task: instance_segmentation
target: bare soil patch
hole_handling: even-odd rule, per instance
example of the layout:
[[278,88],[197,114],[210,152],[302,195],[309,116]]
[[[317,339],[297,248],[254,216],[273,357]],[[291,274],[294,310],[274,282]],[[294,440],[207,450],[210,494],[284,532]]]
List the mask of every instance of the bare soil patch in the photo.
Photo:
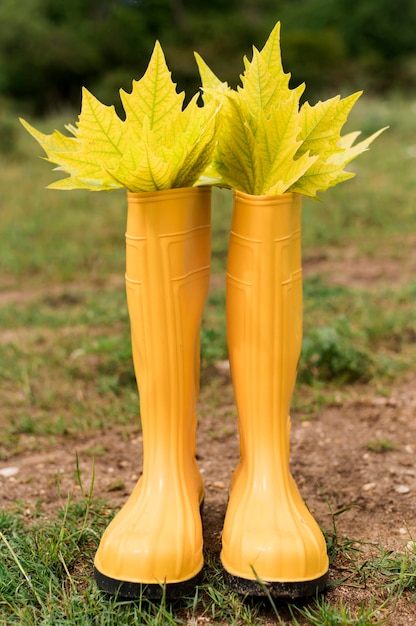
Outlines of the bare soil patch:
[[389,238],[390,255],[378,256],[383,247],[383,241],[380,241],[380,249],[371,254],[362,254],[352,245],[341,249],[327,247],[323,249],[309,250],[307,258],[303,261],[303,272],[305,276],[317,274],[326,282],[345,287],[372,289],[387,287],[397,287],[413,280],[416,274],[416,238],[411,235],[401,239]]

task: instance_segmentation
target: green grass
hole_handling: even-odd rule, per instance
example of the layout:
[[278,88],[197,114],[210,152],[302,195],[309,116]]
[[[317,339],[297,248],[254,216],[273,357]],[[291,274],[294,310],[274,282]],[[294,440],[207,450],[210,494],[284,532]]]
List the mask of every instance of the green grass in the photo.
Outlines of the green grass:
[[309,607],[297,609],[294,613],[293,616],[295,626],[300,625],[296,615],[301,616],[307,620],[307,624],[311,626],[341,626],[373,626],[385,623],[379,607],[375,606],[373,602],[368,606],[363,603],[360,604],[358,610],[352,610],[348,604],[342,601],[335,606],[333,606],[328,602],[321,598],[314,607]]
[[[311,383],[318,380],[349,382],[369,380],[373,377],[393,376],[410,367],[415,357],[416,321],[414,309],[416,283],[412,282],[397,288],[381,288],[376,290],[365,288],[350,288],[326,286],[318,276],[304,280],[305,303],[304,308],[304,341],[302,359],[300,367],[300,381]],[[319,307],[315,306],[319,300]]]
[[[49,165],[38,158],[38,147],[13,118],[2,122],[7,131],[7,143],[0,154],[0,398],[0,459],[5,460],[26,449],[29,434],[31,445],[42,449],[56,438],[98,429],[115,424],[139,424],[138,398],[132,367],[129,325],[123,284],[126,202],[124,193],[57,192],[44,189],[56,176]],[[349,128],[361,128],[365,135],[388,123],[391,127],[353,166],[357,178],[327,192],[320,203],[305,200],[303,215],[303,255],[306,262],[323,255],[342,260],[348,255],[397,263],[397,280],[386,280],[382,286],[342,286],[317,272],[304,279],[304,346],[294,403],[307,416],[308,397],[313,394],[315,408],[330,402],[334,394],[344,393],[346,383],[376,383],[379,390],[404,374],[416,361],[415,277],[401,281],[400,269],[416,246],[416,103],[392,96],[382,101],[363,96],[352,116]],[[327,596],[299,605],[256,603],[237,597],[223,585],[217,557],[207,553],[208,577],[194,596],[177,603],[122,602],[101,595],[92,581],[91,564],[100,534],[108,522],[107,504],[85,496],[71,499],[57,517],[46,517],[39,506],[29,534],[23,504],[0,514],[0,624],[178,624],[183,623],[242,624],[379,624],[402,597],[415,602],[415,552],[392,553],[379,546],[364,546],[336,534],[336,525],[327,536],[328,546],[341,576]],[[232,202],[231,192],[213,190],[212,281],[202,328],[202,373],[211,371],[213,362],[227,358],[225,319],[225,271]],[[369,587],[373,601],[352,606],[332,594],[346,580],[355,588]],[[69,112],[38,124],[45,132],[73,120],[76,114]],[[381,439],[368,442],[370,452],[381,453],[394,444]]]
[[[131,602],[107,596],[99,592],[93,580],[91,563],[102,532],[110,520],[105,502],[92,499],[93,481],[85,492],[77,469],[81,493],[76,499],[70,496],[55,518],[45,517],[41,509],[35,512],[29,533],[23,509],[0,513],[0,625],[18,624],[25,626],[36,624],[129,624],[133,623],[155,625],[204,623],[241,625],[246,624],[338,625],[357,625],[368,626],[387,623],[386,619],[402,596],[408,601],[416,600],[416,563],[414,542],[410,542],[405,552],[386,551],[379,545],[366,546],[337,535],[336,523],[327,538],[332,550],[332,560],[342,557],[342,578],[332,583],[328,595],[295,604],[270,600],[248,600],[230,591],[223,582],[218,557],[206,552],[207,575],[193,596],[174,602],[163,601],[154,603],[143,598]],[[331,600],[331,595],[346,579],[350,588],[371,588],[379,597],[374,596],[369,602],[360,601],[355,607],[341,599]]]
[[374,439],[367,442],[367,448],[369,451],[381,454],[395,449],[399,445],[387,439]]

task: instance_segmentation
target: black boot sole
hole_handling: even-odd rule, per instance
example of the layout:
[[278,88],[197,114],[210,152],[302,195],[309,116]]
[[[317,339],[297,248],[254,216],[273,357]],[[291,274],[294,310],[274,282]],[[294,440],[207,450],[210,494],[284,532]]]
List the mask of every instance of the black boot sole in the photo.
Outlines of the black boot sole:
[[273,582],[247,579],[235,576],[223,569],[223,575],[226,585],[232,590],[241,595],[265,597],[270,596],[274,598],[291,599],[314,596],[325,589],[328,576],[328,572],[316,579],[308,581],[292,582]]
[[194,595],[196,586],[202,582],[202,570],[197,575],[190,579],[182,582],[163,584],[149,584],[125,581],[114,579],[103,574],[94,566],[94,577],[98,587],[106,593],[116,596],[121,599],[138,599],[161,600],[163,597],[169,600],[192,596]]

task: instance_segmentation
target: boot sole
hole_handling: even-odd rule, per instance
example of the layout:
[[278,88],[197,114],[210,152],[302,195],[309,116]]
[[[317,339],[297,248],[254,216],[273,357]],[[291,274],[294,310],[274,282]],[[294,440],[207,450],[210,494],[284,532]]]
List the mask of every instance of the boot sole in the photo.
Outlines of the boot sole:
[[223,577],[226,585],[232,590],[239,594],[243,595],[265,597],[270,596],[274,598],[282,598],[291,599],[314,596],[325,589],[328,576],[328,572],[316,579],[308,581],[290,582],[275,582],[246,579],[232,575],[223,569]]
[[203,578],[202,569],[197,575],[190,579],[182,582],[162,584],[150,584],[122,581],[106,576],[94,567],[94,578],[99,588],[106,593],[122,598],[129,599],[138,599],[142,598],[152,600],[159,600],[163,598],[170,599],[177,599],[194,595],[196,586],[200,584]]

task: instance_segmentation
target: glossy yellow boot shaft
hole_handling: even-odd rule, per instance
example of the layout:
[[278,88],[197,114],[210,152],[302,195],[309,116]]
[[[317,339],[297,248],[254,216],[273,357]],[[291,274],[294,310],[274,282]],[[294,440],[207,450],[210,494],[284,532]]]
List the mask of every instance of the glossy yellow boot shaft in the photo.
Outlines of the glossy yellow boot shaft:
[[312,594],[323,586],[328,565],[325,541],[321,531],[302,500],[289,468],[290,444],[290,404],[295,383],[302,342],[301,197],[289,193],[282,196],[252,196],[235,191],[228,261],[226,308],[228,345],[232,379],[238,412],[241,454],[240,462],[233,476],[224,527],[221,558],[230,583],[239,591],[262,595],[263,591],[256,578],[266,582],[273,595],[293,597]]
[[203,495],[202,481],[195,460],[196,407],[199,371],[199,338],[201,318],[209,284],[210,260],[210,188],[189,188],[142,194],[129,194],[126,240],[126,285],[135,373],[139,390],[143,445],[143,475],[127,502],[105,531],[95,560],[96,578],[100,588],[116,593],[118,586],[122,596],[138,597],[146,584],[150,596],[157,597],[163,584],[173,591],[196,576],[203,566],[200,506]]

